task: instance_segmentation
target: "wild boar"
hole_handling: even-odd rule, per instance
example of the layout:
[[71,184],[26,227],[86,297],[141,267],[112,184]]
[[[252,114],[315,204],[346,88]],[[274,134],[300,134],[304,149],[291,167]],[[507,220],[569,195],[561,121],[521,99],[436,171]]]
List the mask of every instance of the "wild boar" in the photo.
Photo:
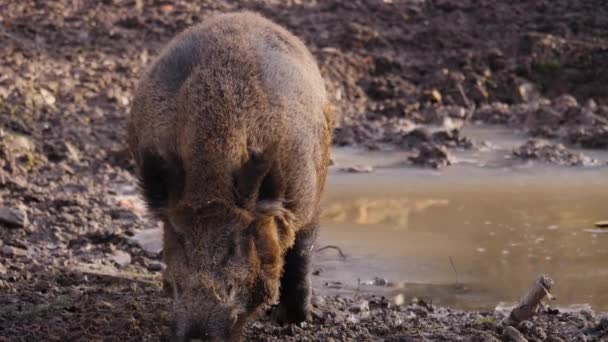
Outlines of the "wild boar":
[[254,13],[243,12],[216,15],[176,36],[164,49],[143,75],[135,93],[128,126],[128,142],[137,166],[140,187],[149,209],[164,225],[164,244],[163,257],[167,267],[164,275],[173,295],[174,339],[232,340],[240,337],[243,324],[264,304],[277,304],[273,315],[282,322],[299,322],[305,320],[309,312],[311,289],[309,274],[311,253],[319,224],[319,203],[326,179],[333,122],[323,80],[312,55],[300,40],[283,28]]

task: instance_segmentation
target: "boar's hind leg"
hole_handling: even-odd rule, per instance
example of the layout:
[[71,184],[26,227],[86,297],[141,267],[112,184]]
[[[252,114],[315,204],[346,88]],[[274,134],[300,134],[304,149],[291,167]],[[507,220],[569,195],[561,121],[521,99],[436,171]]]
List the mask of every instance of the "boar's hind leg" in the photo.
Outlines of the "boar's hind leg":
[[275,309],[274,314],[276,320],[281,323],[298,323],[308,319],[310,308],[311,287],[310,270],[310,264],[312,252],[318,229],[318,224],[315,224],[302,229],[297,233],[294,246],[288,250],[285,256],[284,270],[281,281],[279,304]]

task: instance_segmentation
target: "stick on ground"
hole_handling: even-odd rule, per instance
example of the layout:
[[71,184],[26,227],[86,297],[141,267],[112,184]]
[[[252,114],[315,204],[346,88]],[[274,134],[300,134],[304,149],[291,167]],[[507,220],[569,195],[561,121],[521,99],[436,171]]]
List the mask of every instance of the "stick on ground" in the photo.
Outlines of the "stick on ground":
[[550,291],[555,282],[552,279],[545,275],[540,275],[526,295],[523,297],[518,306],[513,309],[508,317],[503,320],[503,324],[508,325],[515,325],[522,321],[529,319],[537,313],[540,302],[545,296],[549,296],[549,299],[555,299],[551,296]]
[[340,255],[343,259],[346,259],[346,256],[338,246],[331,245],[327,245],[327,246],[322,247],[316,250],[316,252],[320,252],[327,249],[333,249],[337,250]]

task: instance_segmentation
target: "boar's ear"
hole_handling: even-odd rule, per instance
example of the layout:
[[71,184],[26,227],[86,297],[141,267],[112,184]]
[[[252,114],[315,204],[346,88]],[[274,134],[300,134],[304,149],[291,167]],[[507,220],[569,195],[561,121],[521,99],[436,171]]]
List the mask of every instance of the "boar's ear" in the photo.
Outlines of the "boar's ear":
[[184,181],[184,174],[183,165],[180,158],[176,155],[172,154],[167,157],[163,157],[159,153],[151,151],[144,151],[140,157],[141,162],[138,172],[138,184],[149,209],[157,213],[162,210],[167,208],[170,198],[174,198],[180,195],[183,189]]
[[249,158],[235,176],[235,188],[237,204],[243,208],[253,211],[258,203],[262,201],[280,201],[284,193],[284,183],[281,175],[278,154],[278,148],[275,146],[262,151],[254,149],[249,151]]

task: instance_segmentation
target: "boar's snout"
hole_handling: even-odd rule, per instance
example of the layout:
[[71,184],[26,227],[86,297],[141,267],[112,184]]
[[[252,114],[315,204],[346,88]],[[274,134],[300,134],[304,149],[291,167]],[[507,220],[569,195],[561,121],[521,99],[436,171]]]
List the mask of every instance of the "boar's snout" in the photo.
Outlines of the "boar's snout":
[[238,323],[239,319],[239,312],[236,308],[211,300],[203,300],[197,301],[191,301],[179,300],[174,303],[174,319],[172,327],[173,339],[175,341],[229,341],[240,328]]

